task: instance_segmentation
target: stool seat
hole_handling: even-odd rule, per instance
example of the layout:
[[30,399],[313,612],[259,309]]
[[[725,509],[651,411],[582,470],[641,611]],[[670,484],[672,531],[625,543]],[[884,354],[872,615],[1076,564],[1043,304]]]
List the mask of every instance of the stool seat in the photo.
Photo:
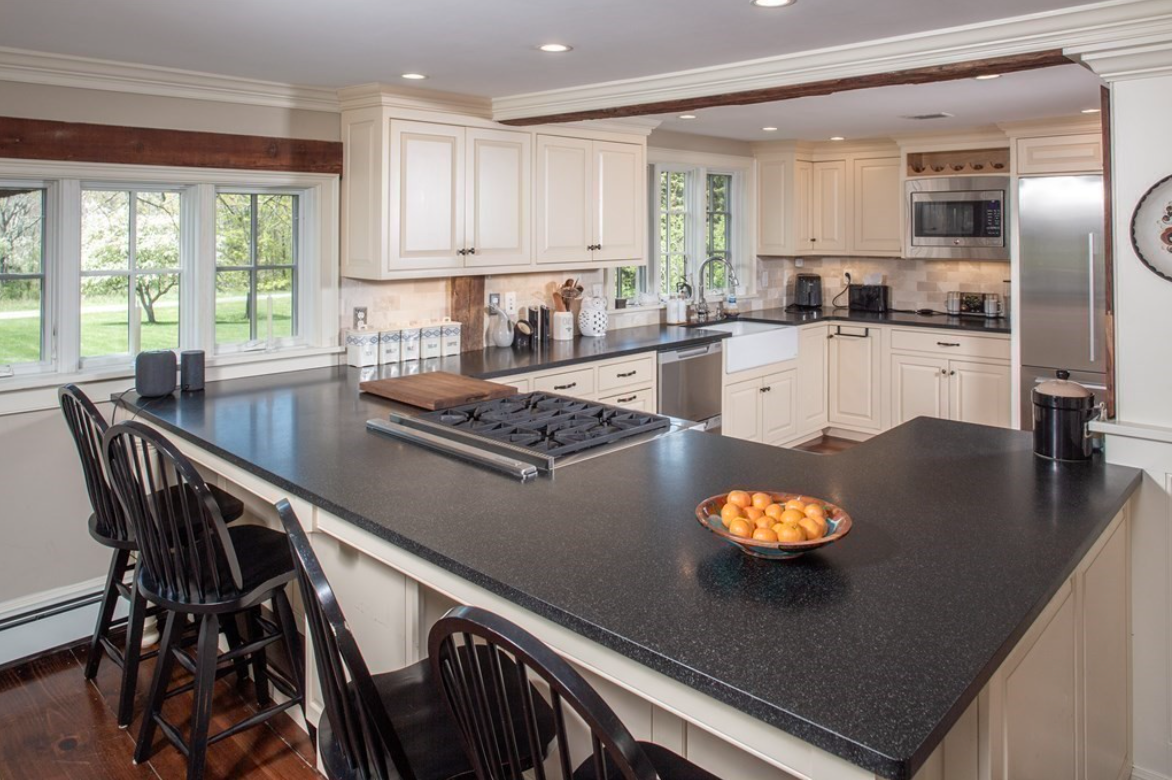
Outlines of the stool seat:
[[[116,530],[99,521],[97,513],[91,513],[88,522],[88,526],[91,537],[102,545],[116,549],[124,549],[133,550],[137,549],[137,542],[130,533],[130,538],[122,538]],[[240,518],[244,511],[244,505],[242,500],[214,485],[208,485],[226,523],[230,523]],[[170,490],[174,504],[179,506],[179,491],[185,489],[185,486],[172,486]]]

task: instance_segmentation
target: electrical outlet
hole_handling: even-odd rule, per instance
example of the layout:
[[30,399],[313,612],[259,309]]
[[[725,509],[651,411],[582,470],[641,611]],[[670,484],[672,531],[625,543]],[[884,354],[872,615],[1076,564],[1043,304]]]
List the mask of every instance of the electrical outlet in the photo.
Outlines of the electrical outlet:
[[489,305],[495,307],[500,307],[501,297],[499,293],[491,293],[489,296]]
[[504,292],[504,310],[507,315],[511,316],[515,316],[517,312],[517,296],[515,291]]
[[799,257],[794,260],[795,267],[799,267],[799,268],[804,266],[804,259]]
[[365,329],[368,324],[368,312],[367,307],[353,307],[353,328],[358,330]]

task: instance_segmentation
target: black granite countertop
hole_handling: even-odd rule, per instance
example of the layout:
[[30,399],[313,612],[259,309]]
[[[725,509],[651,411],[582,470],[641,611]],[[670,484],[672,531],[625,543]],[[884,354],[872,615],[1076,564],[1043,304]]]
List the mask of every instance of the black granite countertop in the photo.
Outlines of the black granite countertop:
[[783,323],[796,326],[818,322],[845,322],[862,324],[906,326],[971,331],[978,333],[1010,334],[1010,321],[1005,318],[990,319],[977,316],[922,315],[905,312],[872,313],[828,308],[813,310],[791,310],[778,308],[746,312],[740,318],[755,321]]
[[[152,400],[124,399],[135,413],[360,527],[657,671],[884,777],[908,778],[919,768],[1139,484],[1139,471],[1100,463],[1062,464],[1034,458],[1027,433],[924,418],[915,420],[838,455],[819,456],[690,431],[572,465],[526,484],[366,430],[366,419],[386,416],[395,404],[358,393],[359,369],[333,368],[210,383],[206,392]],[[853,533],[839,544],[790,562],[749,559],[699,526],[692,511],[701,499],[738,487],[786,490],[814,495],[844,506],[855,520]],[[416,511],[430,502],[440,511]]]

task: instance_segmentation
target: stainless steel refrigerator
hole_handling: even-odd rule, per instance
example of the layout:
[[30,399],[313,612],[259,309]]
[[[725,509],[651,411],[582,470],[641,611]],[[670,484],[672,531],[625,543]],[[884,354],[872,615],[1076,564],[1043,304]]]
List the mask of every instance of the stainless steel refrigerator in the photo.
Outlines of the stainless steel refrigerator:
[[1106,391],[1104,320],[1106,308],[1104,236],[1104,179],[1097,175],[1072,175],[1020,179],[1019,192],[1020,287],[1016,296],[1020,314],[1022,429],[1032,429],[1031,389],[1038,383],[1054,377],[1057,370],[1068,370],[1072,378],[1094,391],[1101,401]]

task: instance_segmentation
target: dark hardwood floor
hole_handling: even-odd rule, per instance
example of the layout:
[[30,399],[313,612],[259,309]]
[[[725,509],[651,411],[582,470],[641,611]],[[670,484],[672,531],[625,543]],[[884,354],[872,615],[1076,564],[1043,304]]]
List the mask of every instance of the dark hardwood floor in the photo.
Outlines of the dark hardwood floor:
[[832,454],[843,451],[855,446],[860,443],[849,439],[830,436],[823,436],[822,438],[796,447],[793,449],[819,454]]
[[[0,780],[114,780],[146,778],[152,780],[183,780],[186,768],[183,756],[157,731],[154,756],[144,766],[133,765],[132,753],[155,660],[144,662],[138,684],[135,721],[128,730],[118,729],[114,712],[121,670],[107,658],[103,659],[97,678],[89,683],[82,674],[88,650],[84,645],[59,651],[0,672]],[[312,746],[306,734],[284,715],[213,745],[208,752],[207,780],[320,780]],[[238,692],[233,675],[218,681],[211,728],[213,734],[257,710],[250,682]],[[165,715],[187,735],[187,713],[191,712],[191,693],[172,697],[165,706]],[[177,666],[173,686],[181,682],[181,669]]]

